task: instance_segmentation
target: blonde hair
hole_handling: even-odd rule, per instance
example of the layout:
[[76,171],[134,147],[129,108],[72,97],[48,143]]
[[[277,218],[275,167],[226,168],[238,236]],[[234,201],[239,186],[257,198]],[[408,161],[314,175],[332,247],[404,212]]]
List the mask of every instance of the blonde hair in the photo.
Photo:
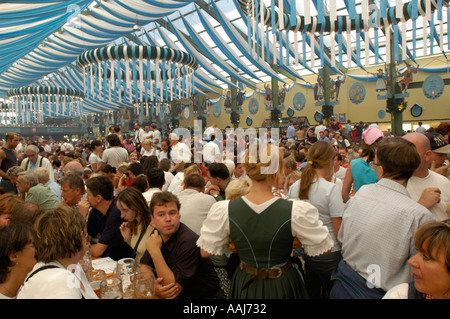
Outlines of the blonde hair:
[[289,190],[289,183],[290,179],[294,178],[296,181],[300,179],[301,179],[302,173],[303,172],[297,169],[296,169],[286,176],[285,179],[284,190],[287,191]]
[[308,152],[308,165],[305,166],[302,174],[300,182],[299,199],[309,199],[309,190],[311,185],[313,181],[316,176],[316,169],[327,167],[334,158],[336,153],[334,149],[329,142],[321,141],[316,141],[311,147]]
[[152,148],[155,147],[155,144],[151,141],[148,139],[144,140],[144,142],[143,140],[142,145],[150,145]]
[[252,183],[251,179],[247,177],[243,177],[241,178],[232,180],[228,185],[225,191],[225,199],[228,200],[243,196],[249,193],[251,189]]
[[248,177],[253,181],[257,181],[261,182],[273,177],[273,180],[274,185],[278,185],[283,173],[284,168],[283,153],[279,149],[279,148],[271,144],[263,143],[260,145],[251,145],[248,150],[245,156],[245,167]]
[[128,164],[126,163],[122,163],[118,165],[117,170],[118,172],[122,173],[127,176],[129,176],[129,171]]

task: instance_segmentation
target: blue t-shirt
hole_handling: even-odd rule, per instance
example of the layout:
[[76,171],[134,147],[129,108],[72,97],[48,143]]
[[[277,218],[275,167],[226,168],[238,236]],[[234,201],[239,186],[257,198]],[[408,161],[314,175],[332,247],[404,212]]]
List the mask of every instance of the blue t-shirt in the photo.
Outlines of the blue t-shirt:
[[351,161],[351,171],[355,188],[355,192],[357,192],[361,186],[378,182],[378,178],[375,170],[371,169],[369,164],[362,158],[358,158]]

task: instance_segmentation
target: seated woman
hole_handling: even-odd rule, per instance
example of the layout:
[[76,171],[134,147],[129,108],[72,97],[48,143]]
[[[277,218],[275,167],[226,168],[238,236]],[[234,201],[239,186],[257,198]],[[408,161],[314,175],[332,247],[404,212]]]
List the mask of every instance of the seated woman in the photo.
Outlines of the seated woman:
[[17,299],[98,299],[90,284],[79,262],[84,256],[87,248],[86,235],[86,223],[82,215],[75,209],[68,206],[61,206],[52,211],[48,211],[39,216],[34,225],[32,236],[33,243],[35,250],[37,263],[27,277],[22,288],[18,294]]
[[127,187],[119,193],[116,199],[117,208],[121,211],[121,217],[128,221],[120,225],[120,231],[125,241],[133,250],[133,258],[135,258],[136,264],[140,266],[140,260],[146,249],[145,243],[154,228],[151,224],[149,207],[141,191],[134,187]]
[[413,269],[414,277],[414,281],[400,284],[390,289],[382,299],[450,299],[450,220],[439,222],[432,222],[422,225],[416,232],[414,238],[414,242],[419,252],[409,259],[408,263]]
[[17,224],[19,225],[0,226],[0,299],[12,299],[16,298],[17,292],[22,285],[27,275],[33,268],[36,263],[35,254],[35,250],[32,243],[31,236],[31,228],[27,225]]

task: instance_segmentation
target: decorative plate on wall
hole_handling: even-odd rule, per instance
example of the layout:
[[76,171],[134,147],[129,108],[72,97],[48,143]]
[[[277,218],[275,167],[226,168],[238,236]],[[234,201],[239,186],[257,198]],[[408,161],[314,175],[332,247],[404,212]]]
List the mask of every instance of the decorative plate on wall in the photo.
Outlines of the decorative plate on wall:
[[366,91],[364,86],[360,83],[355,83],[350,87],[349,92],[349,98],[353,104],[359,104],[363,102],[365,98],[366,94]]
[[248,104],[249,112],[254,115],[258,113],[259,107],[259,103],[257,99],[255,98],[251,98]]
[[410,110],[412,116],[417,117],[421,116],[423,112],[423,107],[417,103],[413,105]]
[[442,95],[444,91],[445,85],[444,81],[441,76],[434,74],[432,74],[425,79],[422,86],[423,92],[426,97],[433,100],[438,98]]
[[316,111],[314,115],[314,119],[318,122],[322,120],[323,118],[323,114],[321,113],[322,112]]
[[295,94],[293,100],[293,105],[295,109],[295,110],[299,111],[303,110],[306,104],[306,100],[304,94],[300,92],[299,92]]

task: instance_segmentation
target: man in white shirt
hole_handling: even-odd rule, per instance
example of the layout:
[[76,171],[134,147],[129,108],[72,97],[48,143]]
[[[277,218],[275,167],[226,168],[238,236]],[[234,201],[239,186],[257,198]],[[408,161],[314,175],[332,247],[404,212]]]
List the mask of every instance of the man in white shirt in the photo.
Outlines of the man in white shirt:
[[152,123],[151,125],[152,133],[152,140],[153,142],[156,146],[159,151],[161,148],[161,132],[157,129],[157,125],[156,123]]
[[44,138],[42,141],[41,139],[41,144],[44,149],[45,152],[52,153],[52,151],[51,147]]
[[108,135],[106,139],[110,147],[103,152],[103,154],[100,165],[100,170],[105,164],[109,164],[113,167],[117,168],[120,163],[124,162],[128,162],[128,152],[122,145],[118,136],[114,134],[110,134],[112,135]]
[[424,134],[426,133],[426,129],[422,126],[422,122],[418,122],[418,126],[415,130],[415,132],[421,133]]
[[210,139],[210,135],[213,134],[215,134],[216,124],[212,124],[211,126],[205,129],[204,134],[204,138],[206,139]]
[[147,124],[144,128],[143,141],[140,142],[142,142],[147,139],[150,139],[152,142],[152,131],[150,131],[150,126],[148,125]]
[[205,186],[205,180],[200,174],[191,174],[185,178],[184,189],[177,195],[181,204],[180,213],[181,218],[180,221],[186,225],[192,230],[199,235],[201,227],[211,207],[216,201],[213,196],[203,193]]
[[25,155],[26,153],[27,158],[23,159],[20,166],[26,171],[31,171],[38,167],[42,167],[46,168],[49,172],[49,177],[51,181],[55,181],[54,177],[54,173],[52,165],[48,159],[39,155],[39,149],[37,146],[33,145],[28,145],[25,150]]
[[69,152],[74,151],[74,147],[72,143],[71,143],[66,139],[65,139],[63,144],[61,146],[61,151]]
[[215,136],[213,133],[210,137],[210,141],[203,146],[203,152],[202,150],[203,160],[207,165],[216,162],[222,162],[220,150],[216,142],[215,141]]
[[144,136],[145,133],[143,129],[141,128],[139,123],[135,123],[135,128],[134,141],[136,149],[138,152],[139,153],[141,149],[142,143],[144,140],[145,139]]
[[181,162],[188,163],[192,162],[191,161],[191,153],[190,149],[186,144],[179,142],[179,138],[177,134],[173,133],[169,135],[171,147],[172,149],[170,153],[171,159],[174,163],[174,166],[170,169],[170,173],[176,171]]
[[161,168],[157,168],[155,167],[146,171],[145,174],[146,174],[149,187],[148,190],[143,193],[143,195],[149,205],[154,194],[162,191],[163,186],[165,182],[165,177],[164,172]]
[[316,126],[314,130],[315,134],[316,138],[317,137],[321,134],[318,134],[322,131],[324,131],[328,128],[324,125],[323,124],[323,120],[320,120],[319,123],[320,124]]
[[430,141],[425,134],[415,132],[407,134],[403,137],[414,144],[421,158],[421,163],[414,173],[412,177],[408,180],[407,189],[410,194],[412,199],[418,202],[427,208],[435,217],[439,221],[445,220],[450,218],[450,181],[445,177],[429,169],[432,161],[432,154]]

